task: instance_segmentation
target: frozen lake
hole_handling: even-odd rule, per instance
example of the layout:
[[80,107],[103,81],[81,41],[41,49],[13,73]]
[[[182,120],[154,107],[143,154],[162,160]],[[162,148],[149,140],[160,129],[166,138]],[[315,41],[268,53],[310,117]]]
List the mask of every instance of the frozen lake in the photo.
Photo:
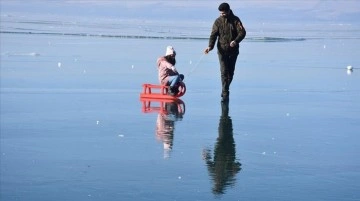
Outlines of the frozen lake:
[[[357,32],[338,32],[336,36],[323,36],[324,29],[293,34],[289,38],[284,31],[279,38],[272,31],[271,38],[262,38],[260,33],[250,34],[242,43],[228,105],[220,103],[220,76],[216,50],[205,56],[201,53],[207,45],[207,40],[203,38],[203,30],[188,37],[187,33],[176,38],[122,37],[118,35],[102,36],[77,34],[65,34],[37,29],[31,34],[27,33],[29,27],[42,26],[38,21],[25,24],[26,31],[12,29],[14,21],[8,20],[3,27],[1,35],[1,103],[0,128],[1,133],[0,200],[220,200],[358,200],[360,184],[359,138],[360,124],[360,62],[358,58],[360,43]],[[149,109],[139,99],[142,83],[158,83],[155,60],[164,54],[167,45],[173,45],[177,53],[177,68],[185,77],[187,91],[179,103],[168,104],[152,101]],[[165,105],[167,116],[158,110],[161,105]],[[345,68],[351,64],[355,69],[350,72]],[[146,108],[153,112],[142,112]]]

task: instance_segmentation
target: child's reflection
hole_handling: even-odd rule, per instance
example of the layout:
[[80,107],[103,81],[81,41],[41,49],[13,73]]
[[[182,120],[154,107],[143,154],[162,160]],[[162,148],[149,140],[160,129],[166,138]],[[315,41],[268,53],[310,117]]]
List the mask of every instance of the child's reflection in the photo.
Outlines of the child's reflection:
[[214,155],[212,159],[211,154],[211,150],[207,149],[203,150],[203,157],[206,162],[210,177],[213,181],[214,185],[212,191],[216,195],[225,193],[226,187],[231,186],[235,184],[236,175],[241,169],[241,163],[236,160],[236,156],[235,143],[233,136],[233,129],[232,120],[230,116],[228,115],[229,111],[229,107],[228,102],[222,102],[222,113],[220,117],[218,131],[218,135],[217,142],[214,149]]
[[171,150],[172,150],[174,137],[175,121],[183,120],[182,119],[185,111],[184,108],[185,107],[184,102],[180,101],[177,101],[173,102],[167,102],[164,104],[164,108],[162,112],[159,112],[156,123],[156,135],[157,139],[163,143],[164,151],[164,158],[169,158]]

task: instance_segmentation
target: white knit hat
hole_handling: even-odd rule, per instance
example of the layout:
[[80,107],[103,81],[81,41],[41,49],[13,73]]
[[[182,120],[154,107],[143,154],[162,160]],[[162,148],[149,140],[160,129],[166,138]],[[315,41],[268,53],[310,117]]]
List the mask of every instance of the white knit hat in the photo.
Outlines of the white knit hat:
[[167,46],[166,52],[165,56],[172,55],[172,54],[176,55],[176,52],[172,46]]

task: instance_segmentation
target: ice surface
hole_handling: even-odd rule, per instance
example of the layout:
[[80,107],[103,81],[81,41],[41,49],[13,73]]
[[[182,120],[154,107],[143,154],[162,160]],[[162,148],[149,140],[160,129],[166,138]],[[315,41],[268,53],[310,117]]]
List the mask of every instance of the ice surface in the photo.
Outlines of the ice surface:
[[[1,131],[0,195],[2,200],[87,200],[91,197],[100,200],[219,200],[356,200],[360,198],[358,191],[360,187],[359,160],[360,81],[358,52],[360,45],[358,24],[321,21],[299,23],[295,21],[277,23],[252,21],[245,15],[243,19],[247,26],[248,34],[241,47],[231,91],[229,106],[220,103],[220,72],[216,50],[204,56],[203,51],[208,45],[207,38],[214,18],[218,15],[216,8],[211,19],[191,22],[182,20],[161,22],[155,19],[141,20],[121,20],[116,17],[89,15],[84,18],[71,18],[57,11],[49,16],[41,12],[43,7],[64,10],[63,3],[48,4],[35,3],[39,11],[37,15],[25,12],[6,14],[10,7],[2,7],[1,20],[0,125]],[[187,93],[182,97],[183,105],[167,104],[156,101],[151,102],[152,112],[143,113],[144,103],[138,99],[144,83],[158,83],[156,64],[156,59],[164,54],[165,49],[170,43],[177,51],[177,69],[186,75]],[[168,132],[160,137],[156,131],[159,111],[164,112]],[[72,0],[73,6],[66,7],[70,13],[77,11],[76,3]],[[159,110],[161,104],[167,105],[166,110]],[[354,67],[348,76],[348,65]],[[185,113],[177,111],[182,107],[187,109]]]

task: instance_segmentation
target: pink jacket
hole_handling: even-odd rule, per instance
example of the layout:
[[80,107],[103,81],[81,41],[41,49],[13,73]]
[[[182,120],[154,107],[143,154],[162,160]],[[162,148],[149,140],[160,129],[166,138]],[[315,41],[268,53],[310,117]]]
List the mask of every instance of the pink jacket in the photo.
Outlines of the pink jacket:
[[166,85],[168,81],[168,76],[178,75],[179,74],[176,69],[172,64],[167,61],[166,60],[164,57],[161,57],[157,59],[158,75],[159,81],[162,85]]

